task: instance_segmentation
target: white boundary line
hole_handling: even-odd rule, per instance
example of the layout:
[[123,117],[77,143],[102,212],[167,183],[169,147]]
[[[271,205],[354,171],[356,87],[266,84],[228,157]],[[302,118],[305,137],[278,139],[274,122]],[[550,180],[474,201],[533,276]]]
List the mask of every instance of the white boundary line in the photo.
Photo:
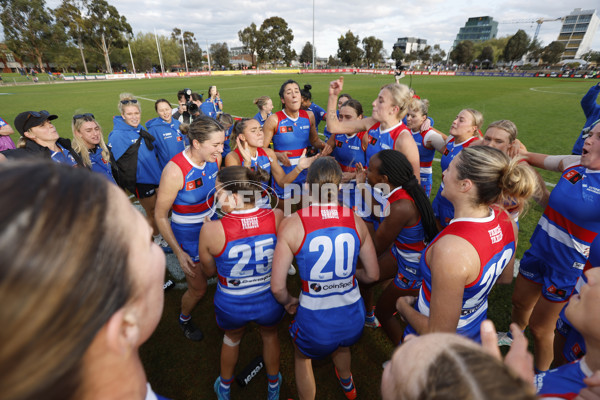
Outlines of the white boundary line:
[[554,88],[552,87],[532,87],[528,89],[535,92],[536,92],[555,94],[575,95],[582,95],[581,93],[563,92],[552,91],[540,90],[538,89]]

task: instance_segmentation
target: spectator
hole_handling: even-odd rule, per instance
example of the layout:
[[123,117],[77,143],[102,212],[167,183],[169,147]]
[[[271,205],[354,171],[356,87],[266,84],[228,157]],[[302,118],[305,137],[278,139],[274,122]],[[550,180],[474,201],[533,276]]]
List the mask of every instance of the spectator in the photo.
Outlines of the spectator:
[[53,161],[66,164],[72,166],[83,166],[83,163],[79,155],[73,150],[70,139],[60,138],[54,126],[51,121],[59,117],[58,116],[49,114],[48,111],[43,110],[38,112],[34,111],[28,111],[18,114],[14,122],[14,126],[21,135],[18,142],[16,149],[7,150],[2,153],[3,157],[10,158],[37,157],[50,159]]

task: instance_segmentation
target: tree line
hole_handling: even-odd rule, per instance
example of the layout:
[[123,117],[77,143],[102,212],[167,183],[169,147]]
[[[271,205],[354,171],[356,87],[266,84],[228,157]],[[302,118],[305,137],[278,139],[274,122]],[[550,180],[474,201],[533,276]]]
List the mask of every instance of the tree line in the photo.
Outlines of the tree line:
[[[103,70],[111,73],[113,65],[120,69],[129,68],[132,57],[137,70],[147,71],[158,65],[157,45],[161,50],[164,67],[178,66],[182,68],[186,62],[190,69],[198,69],[208,62],[207,54],[202,49],[193,33],[174,27],[170,36],[139,32],[134,34],[125,16],[120,15],[117,9],[105,0],[64,0],[54,9],[47,8],[44,0],[0,0],[0,21],[3,26],[6,45],[13,53],[26,62],[32,62],[42,70],[44,64],[53,63],[57,69],[65,71],[72,69],[87,72],[89,64],[91,71]],[[310,42],[306,42],[299,55],[290,47],[295,35],[283,18],[275,16],[266,19],[258,26],[253,22],[238,32],[238,37],[243,46],[252,57],[252,64],[269,63],[276,65],[289,65],[294,58],[305,64],[312,63],[315,50]],[[523,30],[519,30],[514,36],[477,43],[465,41],[458,44],[449,55],[450,59],[457,64],[484,63],[494,64],[498,61],[514,62],[527,53],[533,59],[541,58],[549,64],[556,63],[564,50],[564,45],[554,41],[544,48],[537,40],[532,42]],[[329,57],[328,65],[375,66],[388,57],[381,40],[372,35],[361,39],[349,30],[338,38],[338,52]],[[397,64],[420,60],[424,64],[441,64],[446,58],[446,52],[437,45],[425,47],[406,55],[400,48],[395,48],[391,55]],[[230,52],[226,42],[210,44],[209,50],[212,66],[230,67]],[[593,60],[600,55],[591,52],[588,58]]]

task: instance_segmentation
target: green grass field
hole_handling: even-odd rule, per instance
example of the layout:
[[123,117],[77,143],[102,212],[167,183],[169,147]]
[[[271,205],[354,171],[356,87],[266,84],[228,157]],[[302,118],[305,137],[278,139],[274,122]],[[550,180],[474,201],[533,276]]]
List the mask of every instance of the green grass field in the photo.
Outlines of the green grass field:
[[[520,139],[533,151],[554,154],[569,154],[585,120],[578,102],[595,81],[537,78],[429,77],[405,77],[401,82],[412,86],[421,97],[430,99],[430,116],[435,119],[435,127],[446,132],[457,113],[463,108],[474,108],[483,112],[486,124],[499,119],[510,119],[518,125]],[[73,114],[87,112],[94,113],[103,128],[106,138],[112,127],[112,117],[116,115],[119,92],[131,92],[142,100],[143,121],[156,117],[153,100],[165,98],[176,104],[176,91],[187,87],[206,94],[209,85],[216,84],[224,101],[225,111],[238,116],[252,116],[258,111],[251,101],[257,96],[268,95],[276,101],[281,83],[288,78],[312,85],[313,101],[322,106],[326,106],[328,83],[336,77],[332,75],[276,75],[256,76],[181,78],[127,81],[56,83],[15,86],[7,85],[0,86],[1,117],[11,124],[18,112],[45,109],[60,116],[54,123],[62,137],[71,137],[70,119]],[[211,387],[219,371],[219,355],[222,336],[214,321],[212,298],[216,286],[211,286],[207,296],[194,311],[194,321],[201,321],[206,339],[196,344],[184,338],[176,323],[182,291],[170,290],[166,295],[163,319],[152,338],[141,348],[149,380],[157,392],[174,399],[215,398]],[[379,385],[383,364],[394,350],[381,330],[366,329],[361,341],[353,347],[353,372],[359,396],[364,399],[379,399]],[[366,115],[370,114],[372,102],[382,85],[392,82],[394,77],[347,75],[344,91],[362,102]],[[286,317],[280,326],[281,354],[281,371],[284,378],[281,399],[297,398],[293,375],[293,347],[287,333],[290,318]],[[331,359],[314,362],[318,399],[344,399],[334,374]],[[496,287],[491,295],[489,317],[495,321],[499,330],[507,330],[510,319],[510,300],[512,286]],[[253,358],[260,353],[260,337],[255,327],[250,327],[242,343],[237,373]],[[529,245],[528,240],[542,211],[535,204],[520,221],[521,230],[517,255],[519,259]],[[232,385],[232,398],[254,399],[266,397],[266,377],[262,372],[245,389]],[[434,194],[439,183],[439,163],[434,163]],[[546,182],[556,182],[559,174],[543,172]],[[298,277],[289,277],[289,285],[298,290]]]

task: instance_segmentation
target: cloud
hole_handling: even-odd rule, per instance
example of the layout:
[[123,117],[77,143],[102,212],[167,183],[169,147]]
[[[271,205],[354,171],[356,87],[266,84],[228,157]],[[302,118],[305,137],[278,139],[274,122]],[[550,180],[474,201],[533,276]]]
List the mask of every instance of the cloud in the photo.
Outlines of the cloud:
[[[562,2],[550,2],[546,0],[500,0],[493,2],[483,2],[479,0],[433,0],[381,2],[362,0],[315,0],[315,46],[319,57],[335,55],[338,47],[336,39],[349,30],[361,38],[372,35],[384,41],[384,47],[390,54],[393,45],[399,37],[411,36],[426,39],[429,45],[440,44],[446,51],[451,46],[459,30],[470,17],[490,15],[498,22],[519,19],[555,18],[568,15],[574,7]],[[206,43],[225,42],[230,46],[240,46],[237,33],[254,22],[258,27],[267,17],[278,16],[286,20],[294,35],[293,47],[299,53],[305,42],[312,41],[313,29],[313,2],[309,0],[301,2],[254,0],[230,0],[210,1],[201,3],[179,0],[164,1],[160,0],[108,0],[127,18],[134,31],[153,32],[155,28],[159,34],[169,35],[174,27],[193,32],[202,48],[206,48]],[[525,30],[531,38],[538,24],[526,23],[522,24],[499,24],[498,36],[512,35],[519,29]],[[557,38],[561,25],[559,21],[542,23],[539,37],[546,45]],[[585,9],[598,8],[598,0],[579,0],[576,6]],[[593,49],[600,51],[600,32],[596,32],[592,45]],[[57,7],[61,0],[51,0],[46,4],[52,8]]]

